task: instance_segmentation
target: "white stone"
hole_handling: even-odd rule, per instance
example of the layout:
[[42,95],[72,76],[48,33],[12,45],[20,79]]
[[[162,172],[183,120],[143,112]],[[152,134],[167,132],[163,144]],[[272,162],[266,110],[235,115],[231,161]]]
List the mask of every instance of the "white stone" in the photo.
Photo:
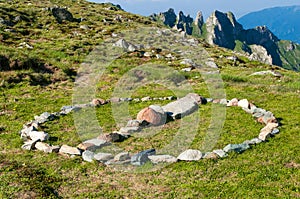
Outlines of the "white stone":
[[44,141],[48,140],[49,136],[48,134],[42,131],[30,131],[29,134],[29,138],[30,136],[31,140],[37,140]]
[[114,158],[114,156],[110,153],[98,153],[94,155],[94,159],[101,162],[105,162]]
[[238,104],[239,107],[247,109],[249,108],[249,103],[247,99],[243,99],[239,101]]
[[59,151],[61,153],[63,153],[73,155],[81,155],[81,152],[78,148],[69,146],[67,145],[62,145]]
[[170,155],[152,155],[147,157],[151,160],[151,162],[155,164],[162,163],[172,163],[177,162],[177,158]]
[[177,158],[178,160],[189,161],[196,161],[201,159],[202,158],[202,154],[199,150],[195,150],[189,149],[185,151],[180,154]]

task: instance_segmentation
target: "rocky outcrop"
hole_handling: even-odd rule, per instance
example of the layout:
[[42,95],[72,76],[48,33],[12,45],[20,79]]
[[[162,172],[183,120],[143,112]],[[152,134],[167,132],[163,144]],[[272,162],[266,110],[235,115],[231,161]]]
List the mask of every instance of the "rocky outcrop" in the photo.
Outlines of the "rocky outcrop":
[[201,35],[202,33],[201,29],[204,23],[203,16],[201,12],[198,12],[195,21],[194,20],[190,15],[185,15],[181,10],[178,15],[178,17],[175,13],[174,9],[170,8],[168,11],[159,13],[160,14],[153,14],[149,17],[154,21],[160,21],[171,28],[175,28],[175,29],[184,31],[187,35],[192,35],[193,33],[197,35]]
[[218,11],[214,11],[210,17],[208,18],[206,22],[207,36],[206,40],[207,40],[209,44],[215,44],[219,46],[231,49],[234,49],[235,45],[235,41],[240,33],[243,29],[242,25],[237,22],[233,14],[229,12],[230,13],[223,13]]
[[272,62],[272,56],[268,54],[267,50],[262,46],[258,45],[251,45],[250,47],[252,52],[250,56],[249,55],[250,60],[255,60],[259,61],[263,63],[270,64],[271,66]]
[[183,12],[181,11],[180,11],[177,19],[176,28],[179,30],[181,30],[185,32],[189,35],[192,35],[193,29],[193,18],[190,17],[190,15],[185,16]]
[[174,9],[170,8],[168,11],[159,13],[160,14],[153,14],[149,17],[153,20],[156,21],[160,20],[161,21],[166,25],[172,28],[173,27],[175,26],[176,21],[177,17],[175,13]]

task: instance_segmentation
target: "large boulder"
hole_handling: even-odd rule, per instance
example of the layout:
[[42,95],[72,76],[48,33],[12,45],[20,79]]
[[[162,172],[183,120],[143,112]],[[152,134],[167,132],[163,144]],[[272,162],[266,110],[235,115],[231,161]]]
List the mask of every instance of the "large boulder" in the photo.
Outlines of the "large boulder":
[[65,19],[65,21],[69,21],[71,22],[76,21],[75,17],[74,19],[72,13],[67,10],[68,9],[62,8],[52,8],[52,13],[53,15],[56,19],[58,23],[62,23]]
[[163,109],[159,106],[155,105],[152,105],[140,111],[137,115],[137,120],[146,121],[151,124],[154,125],[161,125],[165,123],[166,121],[166,115]]

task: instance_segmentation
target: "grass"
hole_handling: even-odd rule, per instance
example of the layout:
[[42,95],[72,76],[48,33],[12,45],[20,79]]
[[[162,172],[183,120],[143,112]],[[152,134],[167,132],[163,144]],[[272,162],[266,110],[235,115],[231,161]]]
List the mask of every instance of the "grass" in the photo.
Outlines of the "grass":
[[[281,123],[281,133],[267,142],[256,146],[239,155],[231,153],[228,158],[215,160],[203,160],[196,162],[180,162],[169,165],[159,170],[145,173],[122,172],[95,162],[90,163],[82,161],[81,156],[73,158],[55,154],[47,154],[36,151],[25,151],[21,149],[22,142],[18,133],[24,124],[45,111],[52,112],[59,111],[62,106],[72,104],[73,87],[77,69],[85,56],[91,49],[112,31],[117,32],[127,27],[144,26],[149,19],[119,11],[115,11],[128,19],[134,19],[133,23],[115,23],[108,25],[94,19],[113,18],[115,12],[104,10],[108,5],[88,3],[84,1],[74,4],[70,1],[62,2],[57,1],[35,2],[36,6],[30,8],[20,1],[1,3],[4,7],[14,7],[19,2],[19,10],[36,14],[31,16],[40,16],[39,23],[48,24],[49,31],[32,29],[22,24],[17,29],[24,28],[31,33],[26,35],[8,33],[0,48],[1,54],[7,55],[11,60],[25,58],[29,55],[38,58],[52,70],[49,74],[32,68],[4,71],[0,72],[0,182],[0,198],[299,198],[299,172],[299,115],[300,73],[274,68],[284,75],[280,78],[269,76],[249,76],[254,72],[271,69],[270,66],[251,61],[238,54],[239,63],[235,65],[225,57],[235,55],[230,51],[215,47],[208,47],[207,51],[219,66],[225,89],[227,100],[236,97],[240,99],[246,98],[259,107],[272,111]],[[226,108],[226,119],[218,140],[213,149],[222,148],[229,143],[239,143],[257,136],[262,125],[256,122],[252,116],[237,108]],[[154,63],[165,64],[179,71],[184,67],[177,61],[170,63],[153,59],[145,60],[134,54],[129,53],[114,62],[97,83],[96,96],[105,99],[110,98],[118,81],[133,68],[145,63]],[[170,143],[180,126],[180,120],[167,123],[160,132],[155,129],[147,129],[141,134],[116,145],[133,153],[144,149],[155,148],[159,149]],[[52,136],[48,143],[60,145],[64,143],[75,146],[82,141],[76,130],[72,114],[44,124],[41,128]],[[91,26],[91,32],[75,38],[70,33],[75,30],[79,32],[77,25],[64,23],[60,27],[49,14],[44,17],[36,10],[55,4],[63,5],[72,5],[70,9],[75,16],[89,18],[85,23]],[[199,127],[195,130],[196,134],[189,147],[195,149],[202,149],[204,139],[212,118],[218,119],[218,115],[213,115],[211,104],[199,106]],[[114,121],[112,106],[109,104],[96,108],[96,116],[103,131],[107,133],[118,129],[118,121]],[[175,95],[167,86],[153,83],[144,85],[136,89],[132,97],[161,97]],[[180,72],[192,86],[197,93],[209,98],[209,92],[199,70],[196,69],[190,72]],[[153,103],[163,105],[169,101],[129,102],[129,117],[134,118],[141,109]],[[36,42],[34,50],[22,49],[14,49],[11,45],[17,45],[18,37],[28,41],[32,39],[44,42]],[[151,164],[146,164],[143,169],[152,168]],[[94,11],[86,12],[81,8],[88,8]],[[176,74],[169,79],[179,78]],[[108,33],[103,33],[101,29],[106,29]],[[187,117],[186,121],[190,121],[192,117]]]

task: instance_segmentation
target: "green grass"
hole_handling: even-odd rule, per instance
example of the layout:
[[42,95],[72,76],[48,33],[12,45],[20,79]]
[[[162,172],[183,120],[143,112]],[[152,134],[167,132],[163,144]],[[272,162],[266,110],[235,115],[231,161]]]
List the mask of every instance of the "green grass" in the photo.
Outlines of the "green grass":
[[[208,46],[207,50],[220,68],[227,99],[237,98],[241,99],[246,98],[259,107],[272,111],[282,124],[280,134],[267,142],[256,146],[239,155],[231,153],[228,158],[215,160],[203,160],[196,162],[180,162],[169,165],[159,170],[146,173],[121,172],[96,162],[89,163],[82,161],[81,157],[68,157],[56,154],[47,154],[36,151],[25,151],[21,149],[22,142],[19,132],[24,124],[45,111],[52,112],[59,111],[62,106],[71,104],[76,71],[86,54],[113,31],[117,32],[127,27],[133,28],[147,24],[148,19],[120,11],[115,11],[128,19],[134,19],[134,23],[114,23],[109,25],[94,19],[113,18],[115,12],[104,10],[108,5],[88,3],[82,0],[78,3],[54,1],[32,1],[36,6],[28,6],[20,1],[1,3],[2,7],[14,7],[18,4],[20,10],[40,16],[39,23],[48,24],[49,31],[33,30],[21,23],[17,29],[27,28],[30,34],[26,35],[6,33],[7,37],[0,46],[0,54],[8,56],[11,60],[32,57],[40,58],[41,62],[51,66],[52,73],[45,73],[32,68],[6,71],[0,71],[0,198],[204,198],[299,198],[300,163],[299,132],[299,114],[300,74],[251,61],[238,54],[239,63],[235,65],[225,57],[232,56],[233,52],[220,48]],[[179,71],[184,67],[177,61],[170,63],[153,59],[146,60],[133,53],[129,53],[116,60],[108,69],[96,84],[96,97],[107,99],[111,97],[118,82],[128,71],[145,63],[165,64]],[[255,121],[253,117],[236,107],[226,108],[226,121],[214,149],[221,148],[230,143],[240,143],[247,139],[255,138],[263,126]],[[167,123],[159,132],[152,128],[144,130],[142,134],[130,138],[116,146],[134,153],[141,150],[152,148],[160,149],[169,144],[180,127],[180,120]],[[73,113],[42,125],[40,129],[50,133],[51,139],[47,142],[55,145],[68,144],[74,146],[80,143],[82,138],[75,127]],[[77,38],[71,38],[71,31],[80,31],[74,23],[58,25],[50,15],[42,16],[38,9],[55,4],[68,5],[75,16],[89,18],[85,23],[92,27],[91,32]],[[207,134],[212,117],[218,120],[219,115],[213,115],[213,104],[199,106],[199,126],[189,148],[202,150],[205,135]],[[96,108],[96,116],[103,132],[108,133],[118,129],[118,125],[121,121],[114,122],[112,106],[108,104]],[[167,86],[151,83],[142,86],[135,90],[132,97],[161,97],[175,95]],[[195,69],[191,72],[180,72],[187,80],[196,92],[209,98],[209,92],[199,70]],[[152,104],[164,105],[169,101],[152,101],[150,102],[132,102],[128,104],[130,118],[134,118],[141,109]],[[34,50],[15,49],[11,45],[18,45],[18,37],[26,41],[44,39],[34,44]],[[274,68],[284,75],[280,78],[269,76],[249,76],[255,72]],[[140,169],[152,168],[150,163]],[[178,78],[178,75],[170,75],[170,79]],[[192,117],[188,116],[184,119],[189,122]],[[92,12],[87,12],[82,8],[88,8]],[[101,29],[107,29],[108,33],[103,33]]]

